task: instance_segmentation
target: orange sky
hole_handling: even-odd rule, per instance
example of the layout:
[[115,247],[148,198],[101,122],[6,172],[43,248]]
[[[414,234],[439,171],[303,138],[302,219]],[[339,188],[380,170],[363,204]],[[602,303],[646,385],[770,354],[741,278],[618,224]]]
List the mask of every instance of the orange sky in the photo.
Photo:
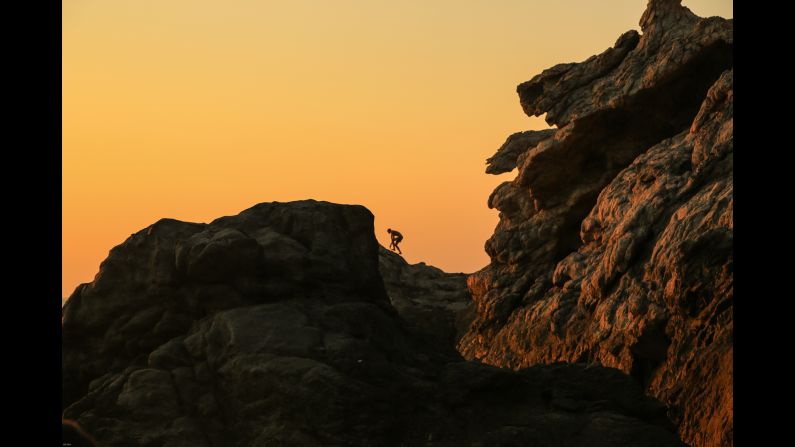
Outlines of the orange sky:
[[[63,296],[69,296],[79,283],[91,281],[111,247],[164,216],[198,223],[236,213],[259,202],[313,199],[366,205],[375,215],[376,236],[388,246],[387,226],[404,233],[404,257],[411,263],[423,261],[449,271],[473,272],[489,263],[482,246],[497,224],[497,212],[486,207],[487,196],[499,184],[516,174],[485,175],[485,162],[513,131],[547,128],[543,120],[523,115],[514,87],[555,63],[580,61],[611,46],[622,32],[637,28],[646,0],[561,1],[505,0],[398,0],[273,1],[267,0],[69,0],[63,2]],[[684,1],[697,15],[733,16],[732,3],[727,0]]]

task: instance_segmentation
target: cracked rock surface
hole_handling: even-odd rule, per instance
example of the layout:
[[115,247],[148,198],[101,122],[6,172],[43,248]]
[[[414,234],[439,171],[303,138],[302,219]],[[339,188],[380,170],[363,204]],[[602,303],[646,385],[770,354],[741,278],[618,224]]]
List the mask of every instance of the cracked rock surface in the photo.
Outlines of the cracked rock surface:
[[492,262],[467,280],[476,308],[475,319],[457,345],[464,357],[511,369],[556,362],[592,362],[616,368],[632,376],[647,393],[664,403],[683,441],[694,446],[732,445],[733,221],[733,20],[697,17],[677,0],[650,0],[640,22],[642,35],[632,30],[620,36],[612,48],[583,62],[556,65],[517,87],[521,105],[528,115],[546,114],[547,123],[558,126],[543,138],[521,140],[522,133],[512,135],[489,163],[488,173],[507,172],[517,167],[516,179],[499,185],[488,199],[488,206],[500,210],[500,222],[485,246]]

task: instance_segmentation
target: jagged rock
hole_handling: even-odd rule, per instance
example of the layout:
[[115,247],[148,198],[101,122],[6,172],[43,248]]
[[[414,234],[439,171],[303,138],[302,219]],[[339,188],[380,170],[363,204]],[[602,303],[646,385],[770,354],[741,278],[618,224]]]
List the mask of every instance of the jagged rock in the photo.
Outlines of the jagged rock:
[[[614,369],[585,364],[536,366],[517,372],[465,361],[427,341],[429,326],[411,318],[426,311],[440,318],[439,331],[453,337],[451,320],[466,298],[461,275],[447,274],[428,266],[409,265],[379,247],[373,233],[373,215],[363,207],[304,201],[260,204],[236,216],[220,218],[207,225],[163,220],[137,233],[112,251],[92,283],[79,286],[63,309],[63,387],[64,417],[75,419],[104,446],[459,446],[464,445],[681,446],[662,404],[643,395],[641,387],[628,376]],[[392,299],[402,310],[398,313],[391,304],[378,269],[385,274]],[[411,311],[409,303],[415,303],[422,311]],[[437,289],[432,296],[415,295]],[[417,281],[413,290],[406,281]]]
[[618,368],[633,376],[648,393],[666,404],[683,440],[694,446],[732,445],[732,359],[733,121],[732,20],[697,17],[675,0],[651,0],[641,19],[642,36],[631,30],[620,37],[614,47],[581,63],[557,65],[518,87],[521,105],[530,116],[545,113],[547,121],[559,127],[554,135],[517,156],[518,177],[499,186],[488,199],[489,206],[500,210],[500,222],[486,245],[491,264],[467,279],[477,310],[474,322],[458,344],[463,356],[498,366],[515,368],[560,361],[587,361]]
[[613,47],[580,63],[558,64],[517,87],[522,107],[528,115],[537,116],[546,113],[547,122],[562,127],[575,120],[604,111],[632,107],[627,101],[633,101],[645,92],[653,95],[656,103],[662,106],[666,96],[658,91],[664,87],[672,104],[665,105],[680,108],[689,99],[679,95],[703,86],[703,78],[710,78],[709,73],[699,74],[698,79],[682,79],[702,69],[714,72],[716,66],[732,65],[733,21],[717,17],[699,18],[681,4],[681,0],[650,0],[640,22],[642,37],[635,31],[629,31],[620,36]]
[[547,139],[554,135],[555,129],[545,129],[547,130],[518,132],[509,136],[506,141],[491,158],[487,159],[487,167],[486,172],[490,174],[499,174],[512,171],[517,165],[517,160],[519,156],[535,146],[542,141]]
[[437,350],[455,352],[455,346],[473,319],[474,313],[471,296],[466,284],[466,273],[447,273],[435,267],[423,263],[409,264],[399,255],[381,246],[379,252],[380,271],[391,303],[412,331],[420,336],[423,343],[434,344]]

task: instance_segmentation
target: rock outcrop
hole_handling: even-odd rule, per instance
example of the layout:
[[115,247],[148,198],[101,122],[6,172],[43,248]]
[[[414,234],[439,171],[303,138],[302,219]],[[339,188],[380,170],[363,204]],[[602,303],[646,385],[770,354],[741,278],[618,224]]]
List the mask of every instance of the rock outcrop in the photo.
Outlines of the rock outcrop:
[[[408,266],[388,252],[380,256],[371,213],[362,207],[306,201],[260,204],[235,216],[221,218],[205,225],[165,219],[133,235],[112,250],[92,283],[79,286],[63,308],[63,417],[75,420],[103,446],[498,446],[523,445],[620,446],[682,446],[666,417],[664,405],[644,395],[641,386],[616,369],[584,364],[539,365],[518,372],[466,361],[425,341],[426,323],[403,322],[427,311],[436,316],[461,311],[461,276],[443,274],[427,266]],[[426,301],[400,284],[407,278],[417,279],[420,293],[443,285],[443,307]],[[402,311],[394,310],[379,272],[385,272],[393,300]],[[422,312],[409,311],[409,302],[418,302]],[[439,317],[444,328],[453,320]]]
[[[698,18],[676,0],[650,0],[640,22],[642,35],[632,30],[620,36],[613,47],[583,62],[556,65],[517,87],[521,105],[528,115],[546,114],[547,123],[558,126],[540,138],[520,139],[515,133],[489,162],[488,173],[500,173],[518,167],[516,179],[501,184],[488,199],[488,206],[500,210],[500,222],[485,247],[492,263],[467,279],[476,307],[476,319],[459,343],[459,350],[467,358],[502,367],[519,368],[560,361],[598,363],[628,372],[650,394],[666,404],[684,442],[696,446],[732,445],[733,215],[733,21],[717,17]],[[512,141],[523,144],[523,148],[509,147]]]
[[410,332],[418,337],[421,343],[433,345],[436,350],[458,357],[455,347],[474,317],[474,308],[466,281],[467,275],[463,273],[448,273],[422,262],[415,264],[408,264],[400,255],[380,246],[379,257],[380,272],[390,301],[408,327]]

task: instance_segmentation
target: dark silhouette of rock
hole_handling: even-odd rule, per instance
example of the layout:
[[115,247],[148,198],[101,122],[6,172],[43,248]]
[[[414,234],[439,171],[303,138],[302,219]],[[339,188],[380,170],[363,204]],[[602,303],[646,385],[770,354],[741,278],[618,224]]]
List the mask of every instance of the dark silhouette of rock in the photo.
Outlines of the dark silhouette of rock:
[[514,368],[554,362],[595,362],[627,372],[650,394],[669,406],[669,414],[684,441],[695,446],[732,445],[733,169],[733,21],[717,17],[698,18],[676,0],[650,0],[640,22],[643,34],[627,31],[610,49],[583,62],[554,66],[517,87],[522,107],[528,115],[546,114],[547,121],[558,126],[554,134],[516,155],[518,173],[514,181],[502,183],[488,199],[489,206],[500,210],[500,222],[485,247],[491,264],[467,279],[476,307],[476,319],[458,344],[463,356],[493,365]]
[[455,347],[459,339],[467,329],[474,316],[474,308],[466,282],[467,275],[463,273],[447,273],[435,267],[423,263],[409,264],[399,255],[381,246],[379,252],[380,271],[391,303],[405,322],[412,333],[418,335],[421,343],[433,344],[437,350],[458,357]]
[[[63,387],[64,417],[75,419],[104,446],[493,446],[528,445],[617,446],[682,446],[660,403],[643,395],[641,386],[616,369],[584,364],[539,365],[517,372],[463,360],[427,341],[429,327],[424,319],[411,320],[426,311],[439,317],[441,332],[452,335],[450,312],[457,313],[463,300],[460,275],[448,275],[426,266],[406,266],[379,247],[374,235],[372,214],[363,207],[313,201],[265,203],[205,225],[165,219],[133,235],[111,251],[93,282],[79,286],[63,308]],[[410,292],[405,279],[417,280],[417,292],[431,291],[445,303],[439,306]],[[411,311],[409,303],[417,303],[421,311]],[[386,289],[380,271],[388,278]]]

